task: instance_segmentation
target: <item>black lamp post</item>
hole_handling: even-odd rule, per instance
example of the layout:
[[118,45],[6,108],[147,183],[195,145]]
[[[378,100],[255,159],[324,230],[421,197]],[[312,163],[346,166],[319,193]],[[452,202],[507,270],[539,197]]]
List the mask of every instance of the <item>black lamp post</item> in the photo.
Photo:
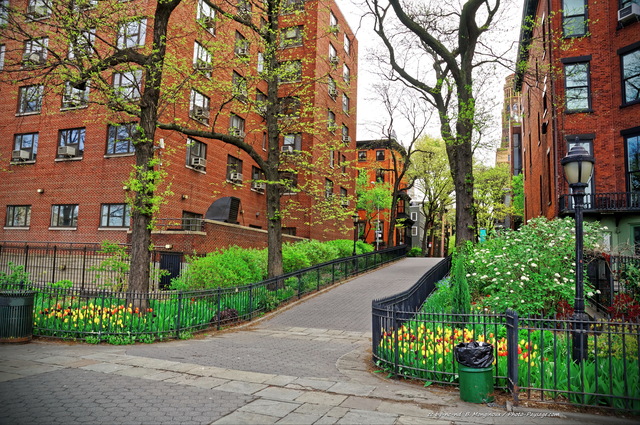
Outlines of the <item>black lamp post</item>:
[[354,213],[352,216],[352,218],[354,226],[353,247],[353,256],[356,256],[356,247],[357,239],[358,223],[359,219],[358,215]]
[[583,210],[585,191],[592,174],[595,160],[583,147],[577,143],[561,161],[567,181],[572,191],[575,211],[576,259],[576,290],[574,306],[573,327],[573,343],[572,356],[574,361],[580,362],[586,358],[587,348],[587,325],[588,317],[585,312],[583,282]]

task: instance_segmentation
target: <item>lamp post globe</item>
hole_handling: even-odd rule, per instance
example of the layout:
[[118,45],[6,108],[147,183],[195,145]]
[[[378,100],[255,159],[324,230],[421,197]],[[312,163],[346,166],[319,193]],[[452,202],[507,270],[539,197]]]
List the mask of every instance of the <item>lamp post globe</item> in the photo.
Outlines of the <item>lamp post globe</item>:
[[561,161],[567,181],[572,191],[575,212],[576,264],[575,294],[573,324],[573,341],[572,356],[574,361],[580,362],[587,358],[587,345],[588,317],[585,312],[583,276],[584,269],[583,260],[583,211],[585,191],[592,174],[595,160],[579,143],[579,138],[576,138],[576,143]]

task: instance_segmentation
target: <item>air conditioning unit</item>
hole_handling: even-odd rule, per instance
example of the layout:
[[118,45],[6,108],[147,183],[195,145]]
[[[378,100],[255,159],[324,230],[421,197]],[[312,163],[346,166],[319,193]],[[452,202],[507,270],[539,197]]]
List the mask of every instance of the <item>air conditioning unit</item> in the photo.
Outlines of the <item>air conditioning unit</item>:
[[340,29],[338,24],[334,24],[336,25],[330,25],[329,30],[330,33],[334,33],[335,34],[339,32],[339,28]]
[[347,135],[343,135],[342,138],[343,143],[347,144],[351,143],[351,137]]
[[341,201],[341,206],[344,207],[349,207],[350,203],[348,199],[344,199],[342,200]]
[[339,58],[336,56],[330,56],[329,60],[331,64],[337,65],[339,62]]
[[39,4],[35,2],[27,7],[27,14],[30,19],[37,19],[42,18],[48,16],[49,12],[47,7],[44,5]]
[[44,52],[37,51],[35,52],[25,53],[23,56],[23,62],[26,62],[32,64],[43,64],[45,61],[45,57]]
[[213,67],[212,64],[199,59],[198,59],[194,65],[195,68],[199,70],[203,70],[205,71],[212,70]]
[[59,155],[67,157],[72,157],[76,156],[77,152],[77,151],[76,147],[72,146],[59,146],[57,151],[58,155]]
[[262,116],[266,116],[267,112],[267,106],[263,104],[264,105],[257,105],[256,108],[257,113]]
[[229,134],[236,137],[243,138],[246,136],[245,132],[236,127],[230,127],[229,132]]
[[202,107],[199,107],[195,106],[192,112],[193,113],[193,117],[197,119],[207,119],[208,117],[208,110]]
[[244,46],[240,47],[238,47],[236,51],[236,54],[240,56],[248,56],[248,47]]
[[26,161],[30,159],[30,153],[29,151],[21,150],[14,150],[12,153],[12,160],[17,161]]
[[232,172],[234,173],[230,173],[229,180],[233,182],[241,182],[243,181],[243,177],[242,173]]
[[201,18],[201,24],[207,29],[211,30],[215,29],[215,20],[213,17],[205,16]]
[[330,87],[328,91],[330,96],[335,97],[338,95],[338,91],[337,88],[331,87]]
[[624,22],[632,20],[638,20],[640,16],[640,5],[633,3],[619,10],[618,11],[618,22]]
[[206,159],[201,157],[192,157],[191,160],[191,166],[195,168],[205,168],[206,166]]
[[293,153],[294,151],[294,147],[290,145],[284,145],[283,147],[282,145],[281,151],[285,153]]
[[264,191],[266,188],[266,183],[262,182],[256,182],[252,183],[252,188],[257,191]]

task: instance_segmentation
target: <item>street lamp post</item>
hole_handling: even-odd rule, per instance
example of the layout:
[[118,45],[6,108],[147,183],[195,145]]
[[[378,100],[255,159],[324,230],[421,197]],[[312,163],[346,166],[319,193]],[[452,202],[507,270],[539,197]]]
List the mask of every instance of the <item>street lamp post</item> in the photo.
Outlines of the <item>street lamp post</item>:
[[358,223],[359,219],[358,215],[354,213],[352,216],[352,218],[354,226],[353,247],[353,256],[356,256],[356,247],[357,239]]
[[583,147],[576,143],[565,157],[561,160],[567,181],[572,191],[575,211],[576,262],[576,289],[573,320],[573,343],[572,356],[574,361],[581,362],[586,358],[587,348],[587,325],[588,317],[585,312],[583,281],[583,210],[585,191],[592,174],[595,160]]

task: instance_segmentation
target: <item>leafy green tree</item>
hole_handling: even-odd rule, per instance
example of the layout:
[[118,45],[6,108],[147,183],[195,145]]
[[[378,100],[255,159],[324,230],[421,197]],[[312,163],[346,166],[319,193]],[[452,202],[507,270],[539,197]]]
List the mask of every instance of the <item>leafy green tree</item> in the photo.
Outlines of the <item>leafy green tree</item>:
[[513,191],[512,203],[514,219],[521,223],[524,217],[524,182],[523,180],[524,174],[520,174],[512,177],[512,193]]
[[489,234],[495,229],[495,224],[499,221],[504,220],[513,210],[512,206],[505,203],[506,198],[511,192],[511,176],[508,164],[500,164],[494,167],[489,167],[482,165],[476,165],[475,172],[475,198],[478,224],[479,228],[486,229]]
[[[368,181],[367,174],[367,170],[362,169],[359,174],[356,183],[357,209],[364,211],[365,219],[365,227],[363,237],[366,240],[373,226],[373,219],[377,220],[380,214],[380,210],[389,210],[392,203],[392,190],[390,184],[386,182],[375,182],[372,184]],[[383,212],[381,218],[386,218]]]

